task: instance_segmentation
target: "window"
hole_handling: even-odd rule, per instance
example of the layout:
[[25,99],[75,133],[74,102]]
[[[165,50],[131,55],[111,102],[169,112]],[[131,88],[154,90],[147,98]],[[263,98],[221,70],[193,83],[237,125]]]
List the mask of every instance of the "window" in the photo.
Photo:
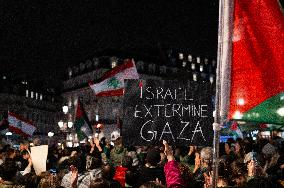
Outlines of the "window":
[[179,53],[179,59],[182,60],[183,60],[184,56],[183,57],[183,53]]
[[208,59],[206,58],[204,60],[206,66],[208,63]]
[[192,55],[188,55],[188,61],[191,62],[192,62]]
[[44,95],[40,94],[40,100],[43,100],[43,96]]
[[137,70],[140,71],[144,71],[144,62],[142,61],[138,61],[136,64]]
[[166,66],[160,66],[160,74],[165,74],[166,72]]
[[200,65],[199,69],[200,67],[200,72],[203,72],[204,68],[203,70],[203,65]]
[[80,63],[79,68],[80,66],[80,71],[84,71],[85,69],[85,64],[84,63]]
[[93,66],[96,67],[98,66],[99,62],[98,58],[95,58],[94,56],[93,61]]
[[117,62],[116,61],[112,61],[111,64],[111,68],[113,68],[117,66]]
[[193,62],[191,65],[191,69],[194,70],[195,70],[195,64]]
[[212,62],[212,66],[215,67],[216,65],[216,61],[214,59]]
[[182,67],[186,67],[186,64],[188,64],[184,61],[183,60]]
[[199,62],[200,64],[200,57],[198,57],[196,59],[198,64]]
[[197,81],[197,74],[195,73],[193,73],[193,81]]
[[156,68],[155,64],[149,64],[149,73],[154,74],[155,72],[155,68]]
[[69,78],[73,77],[72,76],[72,69],[69,69],[68,74]]
[[26,90],[26,97],[29,97],[29,90]]
[[214,76],[212,75],[211,74],[209,79],[211,84],[214,82]]
[[5,80],[8,78],[5,76],[2,77],[4,81]]
[[72,101],[71,96],[68,101],[68,107],[71,108],[72,106]]
[[91,60],[87,60],[85,64],[87,66],[85,67],[89,69],[90,67],[91,69],[92,63],[92,61]]
[[75,96],[74,98],[74,103],[73,103],[75,107],[77,104],[78,100]]
[[34,96],[34,92],[32,90],[31,92],[31,98],[35,97]]
[[179,70],[175,67],[173,68],[172,69],[172,73],[177,73],[178,71]]
[[35,95],[36,101],[38,98],[38,93],[36,91]]

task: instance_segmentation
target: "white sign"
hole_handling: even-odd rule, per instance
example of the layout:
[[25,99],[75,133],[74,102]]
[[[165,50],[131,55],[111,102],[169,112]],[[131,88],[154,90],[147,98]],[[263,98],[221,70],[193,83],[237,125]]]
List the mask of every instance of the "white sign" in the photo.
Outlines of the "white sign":
[[41,172],[45,172],[46,170],[46,164],[48,152],[48,145],[43,145],[39,146],[31,147],[31,156],[34,170],[37,175],[40,175]]

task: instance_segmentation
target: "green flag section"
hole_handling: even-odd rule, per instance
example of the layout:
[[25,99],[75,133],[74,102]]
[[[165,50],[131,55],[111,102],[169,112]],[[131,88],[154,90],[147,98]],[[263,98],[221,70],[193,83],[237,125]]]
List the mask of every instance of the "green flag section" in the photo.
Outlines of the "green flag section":
[[90,125],[90,123],[87,117],[84,109],[82,104],[79,99],[78,99],[76,111],[76,117],[75,122],[74,124],[77,135],[79,140],[83,140],[85,138],[89,136],[92,136],[92,129]]
[[284,83],[284,34],[284,18],[277,0],[261,0],[255,1],[239,0],[235,0],[234,15],[234,22],[232,42],[231,80],[230,104],[228,118],[232,120],[237,120],[260,122],[271,124],[280,124],[284,125],[284,105],[283,101]]
[[279,94],[266,100],[257,106],[248,111],[244,113],[241,119],[244,120],[258,122],[272,122],[276,124],[283,124],[284,122],[284,92],[283,92]]

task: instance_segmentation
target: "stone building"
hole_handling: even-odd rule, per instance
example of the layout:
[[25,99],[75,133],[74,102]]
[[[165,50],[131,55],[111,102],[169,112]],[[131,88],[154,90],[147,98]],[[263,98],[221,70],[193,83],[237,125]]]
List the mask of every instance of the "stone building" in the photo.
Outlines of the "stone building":
[[34,135],[47,136],[48,132],[52,131],[58,133],[57,123],[62,115],[60,111],[61,109],[61,99],[58,94],[57,88],[52,86],[49,81],[44,78],[35,78],[37,77],[29,78],[24,74],[17,74],[16,71],[10,72],[0,72],[0,82],[1,86],[0,91],[0,119],[7,117],[7,112],[10,111],[15,113],[33,122],[37,128]]

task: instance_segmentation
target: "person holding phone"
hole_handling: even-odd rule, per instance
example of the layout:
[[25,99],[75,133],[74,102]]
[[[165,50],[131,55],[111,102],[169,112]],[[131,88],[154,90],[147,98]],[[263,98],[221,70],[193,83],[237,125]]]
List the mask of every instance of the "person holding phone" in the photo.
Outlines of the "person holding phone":
[[77,185],[79,175],[77,167],[73,164],[72,163],[69,167],[69,171],[63,178],[61,182],[61,186],[65,188],[75,188],[79,187]]

